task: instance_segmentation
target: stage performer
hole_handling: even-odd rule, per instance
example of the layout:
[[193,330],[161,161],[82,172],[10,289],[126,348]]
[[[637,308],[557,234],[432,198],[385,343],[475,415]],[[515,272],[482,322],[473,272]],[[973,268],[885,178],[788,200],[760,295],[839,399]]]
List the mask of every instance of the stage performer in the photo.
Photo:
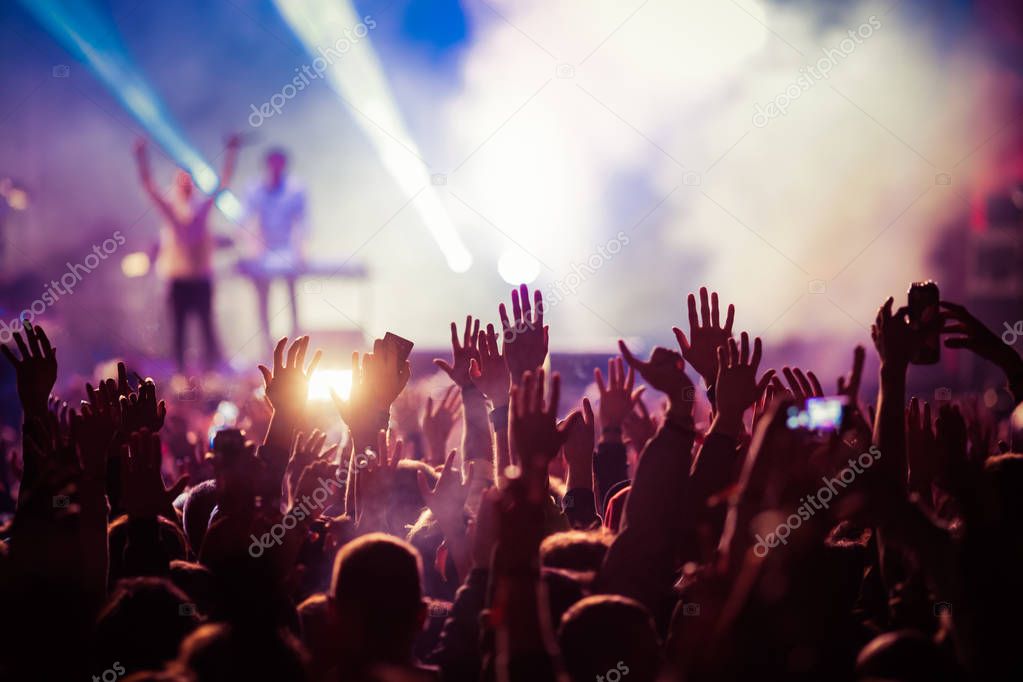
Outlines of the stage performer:
[[156,271],[168,282],[173,334],[174,356],[177,372],[184,373],[185,338],[187,319],[193,315],[199,319],[205,345],[204,365],[207,370],[218,368],[222,357],[212,318],[213,277],[212,262],[214,242],[208,223],[210,212],[219,194],[226,189],[234,173],[240,141],[240,136],[232,135],[227,142],[222,173],[217,188],[208,196],[201,195],[197,190],[189,173],[181,169],[177,170],[172,191],[164,197],[152,180],[146,140],[141,138],[136,141],[135,152],[139,175],[144,189],[163,217]]
[[246,197],[242,223],[250,245],[249,255],[241,264],[241,269],[253,282],[257,293],[260,323],[266,347],[271,348],[269,309],[269,290],[274,279],[281,278],[286,283],[291,311],[291,337],[299,333],[299,320],[295,285],[304,263],[304,244],[307,234],[305,189],[297,178],[287,172],[288,156],[282,148],[271,148],[265,156],[265,175],[262,181],[251,188]]

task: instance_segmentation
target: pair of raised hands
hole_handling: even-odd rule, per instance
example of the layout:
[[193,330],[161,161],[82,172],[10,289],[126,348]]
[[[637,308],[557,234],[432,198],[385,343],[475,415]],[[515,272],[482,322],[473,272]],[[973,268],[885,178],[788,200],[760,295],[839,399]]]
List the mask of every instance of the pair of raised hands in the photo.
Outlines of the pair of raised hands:
[[[947,301],[941,301],[940,317],[943,324],[942,333],[950,335],[944,342],[945,347],[953,349],[968,349],[999,367],[1012,378],[1018,378],[1023,371],[1023,360],[1013,348],[975,317],[962,305]],[[912,324],[908,315],[908,307],[902,307],[893,311],[894,299],[890,296],[879,308],[875,321],[871,328],[871,335],[883,364],[904,369],[909,365],[912,354],[920,343],[920,333]]]
[[[743,331],[738,342],[733,338],[734,306],[729,304],[722,326],[718,294],[703,287],[699,292],[699,312],[696,295],[690,293],[687,300],[690,329],[688,337],[680,328],[673,328],[681,353],[657,346],[647,361],[639,360],[623,341],[619,340],[619,349],[631,369],[623,385],[631,388],[634,370],[651,386],[665,394],[669,398],[671,411],[681,415],[691,415],[695,396],[695,387],[685,372],[685,362],[689,362],[700,375],[708,387],[714,387],[717,411],[732,418],[739,417],[762,397],[774,374],[772,370],[757,378],[762,351],[760,338],[753,339],[752,354],[749,335]],[[598,377],[598,388],[603,386]],[[605,391],[601,388],[602,400]]]
[[512,318],[503,302],[499,306],[503,345],[499,345],[496,330],[491,323],[483,331],[479,320],[467,315],[460,343],[456,323],[451,324],[452,362],[435,358],[434,364],[446,373],[456,385],[462,388],[475,386],[496,406],[506,405],[511,384],[518,384],[526,371],[535,371],[544,364],[548,351],[549,329],[544,323],[544,305],[541,290],[534,290],[531,304],[528,287],[524,284],[511,292]]

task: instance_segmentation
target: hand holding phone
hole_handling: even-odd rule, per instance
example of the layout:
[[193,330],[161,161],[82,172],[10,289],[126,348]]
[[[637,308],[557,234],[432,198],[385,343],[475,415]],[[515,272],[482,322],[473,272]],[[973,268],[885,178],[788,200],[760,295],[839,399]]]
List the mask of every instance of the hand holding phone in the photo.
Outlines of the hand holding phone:
[[925,365],[938,363],[940,359],[940,337],[942,322],[939,311],[940,294],[937,284],[931,280],[920,282],[914,282],[908,292],[908,312],[911,326],[919,333],[917,348],[916,346],[909,361],[914,364]]
[[408,358],[412,350],[414,343],[391,332],[386,332],[382,342],[392,348],[397,356],[399,364],[404,363]]

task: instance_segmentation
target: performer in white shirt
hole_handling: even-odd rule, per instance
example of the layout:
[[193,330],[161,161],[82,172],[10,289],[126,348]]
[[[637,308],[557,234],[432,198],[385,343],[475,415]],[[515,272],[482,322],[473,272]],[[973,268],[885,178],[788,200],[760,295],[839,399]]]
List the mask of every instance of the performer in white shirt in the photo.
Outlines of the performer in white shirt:
[[170,306],[172,313],[174,356],[178,373],[184,373],[185,336],[187,319],[194,314],[198,319],[204,336],[206,369],[213,369],[221,363],[222,357],[212,318],[213,273],[212,268],[213,239],[208,224],[209,214],[219,193],[227,187],[235,169],[240,139],[236,134],[228,139],[223,170],[218,188],[209,196],[199,195],[189,174],[180,168],[176,173],[173,191],[166,198],[158,189],[151,178],[146,139],[139,139],[134,146],[139,174],[143,187],[164,218],[157,261],[157,272],[168,281]]
[[307,234],[305,189],[298,180],[286,172],[287,156],[284,150],[273,147],[265,156],[266,175],[261,183],[251,188],[246,197],[242,224],[254,239],[249,241],[252,247],[248,257],[241,263],[241,270],[253,280],[257,293],[261,328],[266,346],[272,348],[270,332],[268,302],[270,285],[274,279],[281,278],[287,284],[291,313],[291,335],[297,334],[299,326],[295,282],[304,260],[303,246]]

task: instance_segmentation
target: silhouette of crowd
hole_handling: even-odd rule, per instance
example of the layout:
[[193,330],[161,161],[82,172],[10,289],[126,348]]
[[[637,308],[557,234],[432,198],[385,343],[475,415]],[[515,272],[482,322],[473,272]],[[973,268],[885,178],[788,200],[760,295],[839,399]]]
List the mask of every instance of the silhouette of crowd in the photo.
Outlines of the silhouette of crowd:
[[[202,460],[179,466],[176,403],[161,400],[163,389],[120,364],[116,376],[85,386],[86,399],[74,406],[57,396],[59,357],[43,327],[27,323],[2,350],[13,371],[23,416],[20,447],[2,457],[0,483],[14,513],[0,536],[0,678],[7,680],[267,681],[558,680],[613,682],[728,680],[889,681],[1019,680],[1023,599],[1023,455],[1012,452],[1012,422],[969,400],[907,400],[907,375],[929,332],[954,354],[971,352],[1002,369],[1015,406],[1023,400],[1023,359],[958,303],[941,302],[935,331],[889,299],[880,306],[870,333],[880,366],[877,400],[860,396],[867,350],[848,348],[851,370],[828,390],[811,370],[762,368],[762,340],[733,326],[741,318],[706,288],[688,296],[688,330],[674,328],[678,349],[655,348],[647,360],[635,356],[623,340],[604,372],[594,371],[595,399],[564,405],[559,374],[549,372],[549,330],[541,294],[521,286],[498,311],[499,324],[451,323],[452,358],[434,361],[451,388],[430,398],[412,381],[406,348],[386,337],[353,358],[351,394],[333,397],[344,436],[335,444],[311,415],[308,386],[321,357],[307,336],[278,342],[256,397],[241,405],[248,428],[219,430]],[[843,407],[829,428],[809,426],[792,415],[822,402]]]

